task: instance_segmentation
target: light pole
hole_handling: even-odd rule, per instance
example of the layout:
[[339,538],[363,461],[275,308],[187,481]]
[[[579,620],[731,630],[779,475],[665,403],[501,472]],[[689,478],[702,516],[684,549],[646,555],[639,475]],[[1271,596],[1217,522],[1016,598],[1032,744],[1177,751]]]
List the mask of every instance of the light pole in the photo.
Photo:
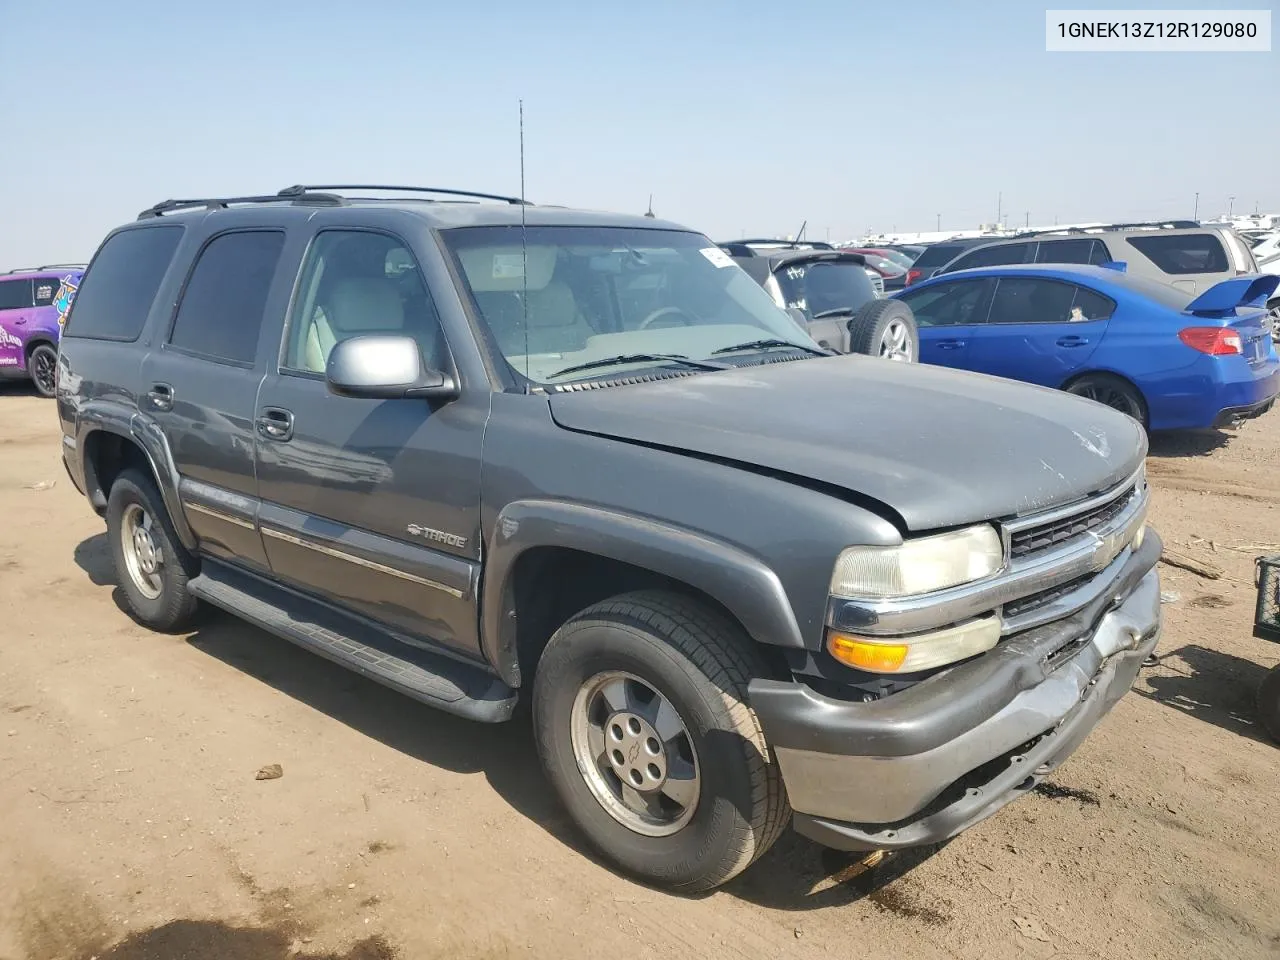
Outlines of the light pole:
[[936,231],[940,233],[940,225],[941,215],[939,212],[936,216]]
[[1233,206],[1235,197],[1233,195],[1229,197],[1229,204],[1228,217],[1230,218],[1233,214]]
[[1193,216],[1193,220],[1198,220],[1198,204],[1199,194],[1197,191],[1195,194],[1195,198]]

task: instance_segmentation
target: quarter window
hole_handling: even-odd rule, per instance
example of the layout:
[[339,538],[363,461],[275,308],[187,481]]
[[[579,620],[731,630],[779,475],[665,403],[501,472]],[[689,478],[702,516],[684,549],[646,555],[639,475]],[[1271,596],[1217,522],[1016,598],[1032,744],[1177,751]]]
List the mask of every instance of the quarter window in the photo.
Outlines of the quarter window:
[[1225,272],[1231,269],[1224,249],[1218,238],[1211,233],[1185,234],[1134,236],[1127,238],[1127,242],[1139,251],[1165,273],[1175,275]]
[[182,236],[183,228],[176,225],[127,229],[112,235],[98,251],[82,281],[64,331],[64,336],[123,341],[132,341],[138,338]]
[[209,358],[253,364],[263,323],[268,293],[284,243],[284,233],[277,231],[246,231],[219,235],[206,245],[196,261],[182,296],[169,341],[172,346]]
[[1071,319],[1076,322],[1090,320],[1108,320],[1114,312],[1116,303],[1108,297],[1087,288],[1077,287],[1074,301],[1072,306]]
[[1070,239],[1064,240],[1041,241],[1036,259],[1036,263],[1059,263],[1082,264],[1091,262],[1096,242],[1092,239]]
[[303,266],[290,322],[283,367],[298,371],[323,374],[331,350],[337,342],[361,335],[392,334],[414,337],[420,346],[424,367],[444,369],[447,355],[439,318],[415,259],[401,240],[381,233],[337,230],[318,233]]

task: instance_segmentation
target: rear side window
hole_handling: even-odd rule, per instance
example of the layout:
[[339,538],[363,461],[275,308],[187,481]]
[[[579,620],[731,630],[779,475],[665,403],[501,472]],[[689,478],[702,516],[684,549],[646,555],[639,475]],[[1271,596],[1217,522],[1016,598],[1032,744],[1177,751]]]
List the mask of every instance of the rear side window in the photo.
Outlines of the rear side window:
[[88,272],[84,275],[64,332],[66,336],[122,341],[135,341],[143,330],[147,316],[178,245],[183,228],[175,225],[124,230],[111,236],[99,250]]
[[32,304],[32,282],[29,278],[0,281],[0,310],[13,310],[30,308]]
[[174,347],[210,358],[248,364],[254,361],[264,318],[267,298],[286,236],[280,231],[245,231],[218,235],[201,252],[190,275],[175,318],[169,342]]
[[1005,278],[1000,279],[993,299],[988,322],[994,324],[1049,323],[1067,322],[1072,316],[1072,307],[1077,288],[1067,283],[1037,278]]
[[980,267],[1026,263],[1033,254],[1034,245],[1030,243],[1011,243],[978,248],[948,265],[945,272],[949,273],[958,270]]
[[1209,233],[1196,234],[1186,234],[1138,236],[1127,237],[1127,242],[1146,257],[1165,273],[1174,275],[1227,272],[1231,269],[1225,250],[1217,237]]
[[1072,239],[1068,240],[1040,241],[1036,259],[1036,263],[1057,263],[1082,264],[1098,262],[1093,259],[1097,241],[1090,239]]
[[943,243],[927,247],[914,263],[915,268],[923,269],[939,267],[953,259],[965,250],[967,246],[960,244],[947,244]]

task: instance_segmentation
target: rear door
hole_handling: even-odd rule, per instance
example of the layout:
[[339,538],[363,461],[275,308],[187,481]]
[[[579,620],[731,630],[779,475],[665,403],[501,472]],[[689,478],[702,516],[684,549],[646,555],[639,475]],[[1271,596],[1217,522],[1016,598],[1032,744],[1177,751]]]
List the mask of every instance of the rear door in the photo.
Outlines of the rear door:
[[242,228],[217,233],[204,242],[188,275],[161,343],[145,356],[139,409],[159,426],[167,438],[180,479],[179,492],[189,525],[206,553],[264,571],[268,563],[257,527],[258,502],[255,469],[255,399],[266,368],[259,347],[265,322],[277,332],[282,324],[292,278],[277,271],[287,239],[283,228]]
[[904,292],[899,298],[911,308],[916,320],[920,342],[920,362],[969,370],[969,352],[971,343],[985,317],[989,304],[993,281],[986,279],[958,279]]
[[1092,290],[1059,280],[1023,276],[999,278],[986,323],[974,336],[968,366],[975,371],[1057,388],[1073,373],[1082,368],[1097,347],[1115,308],[1114,301]]
[[26,337],[26,329],[32,313],[32,279],[28,278],[0,279],[0,376],[14,372],[24,366],[23,350]]

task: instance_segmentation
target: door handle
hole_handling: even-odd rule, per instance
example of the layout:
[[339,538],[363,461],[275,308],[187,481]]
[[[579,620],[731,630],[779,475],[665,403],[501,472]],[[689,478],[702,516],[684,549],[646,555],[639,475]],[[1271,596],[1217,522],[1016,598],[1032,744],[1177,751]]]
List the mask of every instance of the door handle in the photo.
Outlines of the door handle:
[[1090,340],[1077,336],[1068,336],[1057,339],[1056,344],[1061,347],[1075,347],[1087,345]]
[[965,345],[965,341],[960,339],[948,339],[937,341],[934,345],[939,349],[957,349],[961,348]]
[[293,437],[294,423],[294,416],[291,412],[282,408],[266,407],[257,420],[258,432],[268,439],[284,442],[289,441]]
[[156,383],[151,386],[147,396],[153,406],[159,411],[168,411],[173,408],[174,398],[174,391],[171,385],[164,383]]

